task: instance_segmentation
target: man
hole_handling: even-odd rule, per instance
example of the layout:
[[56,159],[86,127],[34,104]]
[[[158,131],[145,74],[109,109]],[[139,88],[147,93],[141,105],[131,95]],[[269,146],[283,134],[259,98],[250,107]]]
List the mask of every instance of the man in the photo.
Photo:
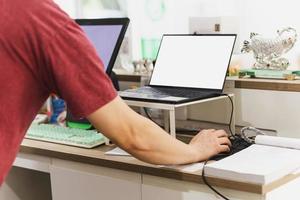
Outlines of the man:
[[189,144],[185,144],[171,137],[155,124],[132,111],[118,96],[104,70],[95,50],[89,42],[80,28],[63,12],[50,0],[0,0],[0,81],[1,85],[0,106],[0,185],[4,180],[15,158],[24,135],[41,106],[51,92],[58,94],[65,100],[75,116],[80,117],[87,117],[95,127],[119,146],[141,160],[155,164],[185,164],[204,160],[216,154],[229,150],[230,142],[225,131],[206,130],[195,136]]

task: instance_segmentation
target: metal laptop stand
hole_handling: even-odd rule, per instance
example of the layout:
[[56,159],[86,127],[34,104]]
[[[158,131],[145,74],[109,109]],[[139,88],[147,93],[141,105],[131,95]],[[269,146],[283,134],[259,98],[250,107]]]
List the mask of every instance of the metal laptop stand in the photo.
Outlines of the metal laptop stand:
[[[130,106],[133,106],[151,108],[160,109],[164,110],[164,124],[165,130],[171,134],[171,136],[176,137],[176,126],[175,121],[176,123],[175,114],[175,109],[181,107],[193,105],[207,102],[211,101],[222,100],[226,100],[229,98],[226,96],[218,96],[220,97],[215,97],[199,100],[194,101],[180,104],[171,104],[159,103],[143,101],[127,100],[124,101]],[[231,127],[231,129],[235,134],[235,112],[233,112]],[[234,104],[235,104],[234,94],[229,94]]]

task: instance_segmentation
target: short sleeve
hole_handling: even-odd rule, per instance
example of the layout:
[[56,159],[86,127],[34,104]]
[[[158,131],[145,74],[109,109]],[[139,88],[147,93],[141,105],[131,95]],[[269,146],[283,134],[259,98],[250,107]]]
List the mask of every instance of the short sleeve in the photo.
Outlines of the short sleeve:
[[101,59],[99,58],[95,49],[80,28],[75,22],[71,21],[60,30],[59,29],[44,50],[46,65],[44,72],[44,78],[46,87],[52,92],[57,94],[66,101],[68,107],[76,118],[85,117],[103,106],[114,99],[117,95],[112,83],[108,76],[105,73]]

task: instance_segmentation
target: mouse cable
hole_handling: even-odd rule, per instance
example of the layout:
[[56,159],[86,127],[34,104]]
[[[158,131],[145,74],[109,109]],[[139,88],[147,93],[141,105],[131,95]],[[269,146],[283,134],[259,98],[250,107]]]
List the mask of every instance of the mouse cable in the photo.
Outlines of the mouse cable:
[[235,138],[235,134],[234,136],[232,129],[232,124],[234,109],[234,104],[232,99],[229,94],[222,94],[222,96],[227,96],[229,99],[231,103],[231,109],[230,120],[228,125],[230,133],[230,136],[234,138]]
[[209,183],[206,178],[205,173],[205,167],[207,164],[209,160],[206,160],[204,163],[202,171],[202,179],[205,185],[206,185],[214,192],[218,195],[225,200],[231,200],[222,194]]
[[[207,164],[209,160],[209,159],[205,161],[203,166],[202,175],[202,179],[205,185],[206,185],[214,192],[218,195],[225,200],[231,200],[222,194],[209,183],[206,178],[205,173],[205,167]],[[234,110],[234,106],[232,98],[231,99],[230,95],[226,94],[222,94],[222,96],[227,96],[229,99],[231,103],[231,109],[230,120],[228,125],[230,133],[231,136],[235,138],[235,135],[233,133],[231,125],[232,125],[232,122]]]

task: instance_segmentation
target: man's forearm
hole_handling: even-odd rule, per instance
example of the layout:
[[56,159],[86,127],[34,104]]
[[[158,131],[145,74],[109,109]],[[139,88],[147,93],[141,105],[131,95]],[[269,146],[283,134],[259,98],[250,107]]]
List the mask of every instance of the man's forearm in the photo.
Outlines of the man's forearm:
[[[133,144],[131,145],[126,145],[125,143],[124,149],[126,150],[136,157],[143,161],[155,164],[182,164],[195,162],[197,161],[196,154],[190,146],[172,137],[162,129],[151,121],[139,115],[135,122],[132,122],[137,124],[132,124],[133,130],[134,139],[132,140]],[[122,143],[118,145],[122,147]]]

